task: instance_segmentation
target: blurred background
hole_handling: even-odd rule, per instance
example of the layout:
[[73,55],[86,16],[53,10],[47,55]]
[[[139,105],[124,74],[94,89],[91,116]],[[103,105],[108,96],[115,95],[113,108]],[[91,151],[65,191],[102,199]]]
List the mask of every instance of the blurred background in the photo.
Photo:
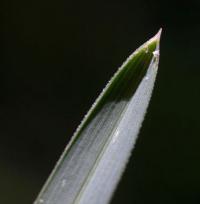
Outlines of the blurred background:
[[200,8],[199,1],[171,1],[123,0],[101,1],[87,0],[83,1],[43,0],[4,0],[0,2],[1,24],[0,35],[2,53],[0,63],[0,204],[28,204],[33,202],[74,131],[93,102],[112,75],[127,57],[139,46],[151,37],[162,27],[163,31],[161,43],[161,57],[159,71],[153,96],[137,144],[125,173],[113,198],[112,204],[144,204],[148,203],[161,204],[200,204],[200,62],[199,58],[200,50]]

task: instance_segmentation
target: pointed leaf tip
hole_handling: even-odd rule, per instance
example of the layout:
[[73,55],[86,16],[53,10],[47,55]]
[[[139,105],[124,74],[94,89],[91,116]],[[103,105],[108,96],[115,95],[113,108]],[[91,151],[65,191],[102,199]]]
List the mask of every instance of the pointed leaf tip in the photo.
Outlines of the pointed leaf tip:
[[155,36],[156,36],[159,41],[162,33],[162,28],[160,28],[158,32]]
[[156,50],[159,50],[160,42],[162,32],[162,28],[160,28],[158,32],[155,36],[156,40],[157,38],[157,43]]
[[149,45],[155,42],[156,42],[156,50],[159,50],[160,40],[162,32],[162,28],[160,28],[158,32],[157,31],[156,35],[154,35],[151,39],[146,42],[147,45]]

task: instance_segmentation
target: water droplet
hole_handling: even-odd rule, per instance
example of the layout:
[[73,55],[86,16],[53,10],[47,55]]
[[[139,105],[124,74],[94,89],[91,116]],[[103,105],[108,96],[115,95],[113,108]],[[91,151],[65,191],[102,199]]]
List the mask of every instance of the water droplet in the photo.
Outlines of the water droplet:
[[115,143],[118,137],[119,133],[119,131],[117,130],[113,137],[112,142],[113,143]]
[[153,53],[154,57],[158,57],[159,55],[159,50],[155,50]]
[[146,82],[149,78],[148,76],[145,76],[144,80],[145,79]]
[[66,179],[63,179],[61,183],[61,185],[63,188],[66,184]]
[[45,202],[44,201],[43,199],[39,199],[39,203],[41,204]]

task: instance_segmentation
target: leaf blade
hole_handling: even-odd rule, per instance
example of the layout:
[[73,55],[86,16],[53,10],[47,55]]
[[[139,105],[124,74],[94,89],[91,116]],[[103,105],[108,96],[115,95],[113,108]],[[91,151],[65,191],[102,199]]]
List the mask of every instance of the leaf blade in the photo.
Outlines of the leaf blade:
[[[132,54],[116,73],[92,107],[75,133],[70,143],[67,147],[35,203],[62,204],[88,204],[86,203],[104,204],[108,203],[122,173],[131,151],[139,131],[151,94],[157,71],[159,56],[155,53],[159,51],[159,46],[160,32]],[[130,125],[133,118],[136,120]],[[122,148],[123,151],[120,155],[119,153]]]

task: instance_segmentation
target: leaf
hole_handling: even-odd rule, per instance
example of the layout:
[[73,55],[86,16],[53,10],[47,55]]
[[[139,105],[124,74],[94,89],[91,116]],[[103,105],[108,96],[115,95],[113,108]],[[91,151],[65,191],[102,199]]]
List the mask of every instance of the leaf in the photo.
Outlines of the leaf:
[[113,193],[125,167],[134,145],[150,99],[157,71],[159,58],[159,44],[161,31],[133,53],[119,69],[95,102],[70,141],[49,178],[35,202],[35,204],[107,204],[110,200]]

